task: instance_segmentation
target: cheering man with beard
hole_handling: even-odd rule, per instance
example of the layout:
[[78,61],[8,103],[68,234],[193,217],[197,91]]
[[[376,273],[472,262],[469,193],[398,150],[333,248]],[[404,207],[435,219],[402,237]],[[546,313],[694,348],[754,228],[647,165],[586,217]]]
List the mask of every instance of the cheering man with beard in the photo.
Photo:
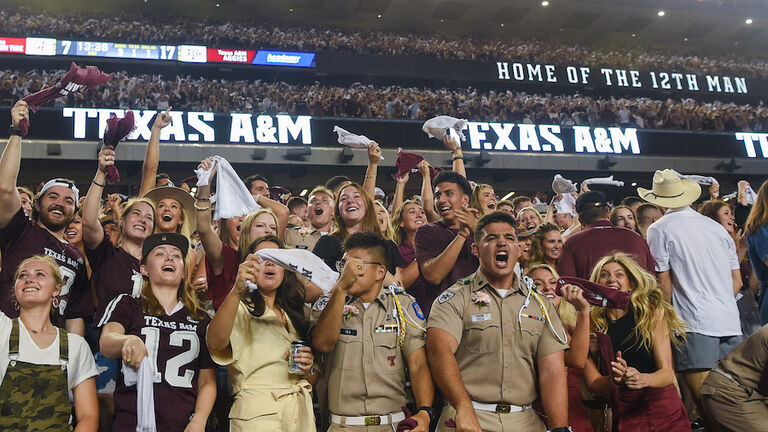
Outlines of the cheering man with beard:
[[427,284],[427,291],[432,295],[425,301],[432,301],[460,278],[465,277],[477,269],[478,259],[471,251],[473,242],[472,233],[477,222],[477,211],[469,207],[472,192],[471,185],[465,177],[454,171],[443,171],[434,178],[435,190],[434,198],[436,210],[441,217],[439,221],[421,226],[415,234],[415,252],[420,272]]
[[64,230],[74,218],[80,192],[70,180],[56,178],[49,181],[44,185],[35,201],[32,221],[24,214],[16,185],[21,159],[21,120],[29,117],[29,109],[26,102],[18,101],[11,111],[12,124],[9,132],[10,137],[0,160],[0,249],[3,259],[0,275],[0,310],[10,317],[18,317],[18,308],[11,296],[15,269],[24,259],[40,254],[50,255],[59,264],[64,283],[59,296],[54,301],[54,325],[64,327],[71,333],[84,334],[84,318],[93,315],[92,302],[87,292],[87,278],[85,261],[81,252],[64,239]]

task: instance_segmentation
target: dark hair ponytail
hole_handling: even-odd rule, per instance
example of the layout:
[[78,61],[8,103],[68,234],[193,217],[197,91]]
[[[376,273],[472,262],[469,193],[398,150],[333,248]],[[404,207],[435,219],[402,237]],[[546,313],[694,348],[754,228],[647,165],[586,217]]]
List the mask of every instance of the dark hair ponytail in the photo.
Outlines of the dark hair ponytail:
[[[304,313],[305,287],[293,271],[285,270],[282,282],[276,292],[275,302],[288,316],[301,339],[306,341],[308,334],[309,324]],[[266,307],[264,299],[259,290],[254,290],[245,301],[247,307],[252,316],[259,317],[264,314]],[[277,237],[273,235],[265,235],[254,240],[249,247],[247,254],[253,253],[258,245],[265,242],[271,242],[277,244],[281,250],[285,248],[282,241]]]

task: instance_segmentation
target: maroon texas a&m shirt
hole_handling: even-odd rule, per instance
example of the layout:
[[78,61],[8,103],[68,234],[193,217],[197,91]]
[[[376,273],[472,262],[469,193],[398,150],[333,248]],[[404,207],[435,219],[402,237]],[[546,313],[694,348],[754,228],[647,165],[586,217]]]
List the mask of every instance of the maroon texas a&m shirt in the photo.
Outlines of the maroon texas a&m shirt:
[[140,271],[140,261],[121,248],[113,246],[108,236],[105,235],[101,243],[94,249],[86,249],[86,254],[92,270],[92,279],[98,300],[94,322],[99,327],[103,325],[101,321],[107,306],[112,300],[121,294],[129,294],[137,297],[140,293],[142,282],[142,277]]
[[[216,367],[208,351],[205,339],[205,333],[210,320],[207,315],[199,321],[189,316],[188,311],[180,301],[170,315],[158,316],[143,313],[142,300],[122,293],[108,304],[103,320],[107,322],[116,322],[124,327],[126,335],[134,335],[140,337],[145,344],[155,371],[153,388],[154,396],[156,425],[158,431],[183,432],[194,412],[197,394],[197,383],[201,369],[210,369]],[[121,366],[119,370],[114,396],[115,408],[113,427],[113,432],[135,432],[137,424],[137,386],[126,386]]]
[[64,284],[61,289],[59,308],[54,308],[53,324],[62,327],[65,319],[80,318],[90,318],[93,313],[93,304],[89,290],[85,260],[81,252],[74,246],[57,238],[47,230],[39,226],[25,215],[21,207],[6,226],[0,229],[0,251],[2,255],[2,268],[0,272],[0,310],[12,319],[19,315],[12,298],[15,272],[23,260],[35,255],[48,255],[55,259],[59,265]]

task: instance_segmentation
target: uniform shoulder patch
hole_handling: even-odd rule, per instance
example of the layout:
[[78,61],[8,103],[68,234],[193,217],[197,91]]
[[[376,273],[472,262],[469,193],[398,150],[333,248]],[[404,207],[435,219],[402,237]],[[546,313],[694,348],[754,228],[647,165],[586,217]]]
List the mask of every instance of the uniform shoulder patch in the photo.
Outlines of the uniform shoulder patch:
[[412,304],[412,306],[416,315],[419,319],[424,320],[425,316],[421,308],[418,303],[414,300]]
[[440,304],[444,303],[448,301],[456,294],[450,291],[444,291],[437,299]]
[[329,297],[325,296],[323,296],[318,299],[313,307],[317,310],[324,310],[324,309],[327,305],[329,301]]

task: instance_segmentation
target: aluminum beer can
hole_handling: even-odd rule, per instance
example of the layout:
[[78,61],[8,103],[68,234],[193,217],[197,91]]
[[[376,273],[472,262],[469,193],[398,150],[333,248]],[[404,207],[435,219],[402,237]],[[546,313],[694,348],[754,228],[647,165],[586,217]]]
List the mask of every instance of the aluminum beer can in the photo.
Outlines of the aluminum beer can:
[[295,361],[295,355],[300,352],[301,348],[307,346],[305,341],[297,340],[299,341],[292,341],[289,359],[289,374],[302,374],[305,372],[299,368],[300,364]]

